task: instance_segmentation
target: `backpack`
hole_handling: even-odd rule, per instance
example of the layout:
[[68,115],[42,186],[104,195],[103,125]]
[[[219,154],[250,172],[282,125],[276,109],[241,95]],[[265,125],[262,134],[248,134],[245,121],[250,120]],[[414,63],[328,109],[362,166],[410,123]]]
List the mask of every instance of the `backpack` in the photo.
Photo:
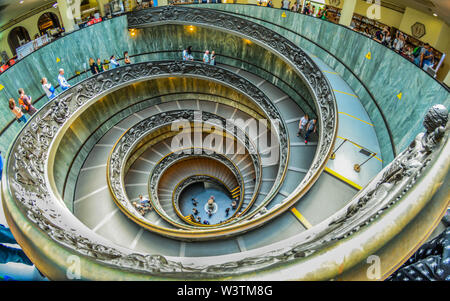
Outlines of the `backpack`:
[[415,48],[412,54],[413,54],[414,57],[418,57],[420,54],[422,49],[423,48],[419,46]]
[[20,96],[19,101],[20,106],[22,106],[24,110],[28,112],[30,103],[26,103],[24,102],[22,96],[21,98]]

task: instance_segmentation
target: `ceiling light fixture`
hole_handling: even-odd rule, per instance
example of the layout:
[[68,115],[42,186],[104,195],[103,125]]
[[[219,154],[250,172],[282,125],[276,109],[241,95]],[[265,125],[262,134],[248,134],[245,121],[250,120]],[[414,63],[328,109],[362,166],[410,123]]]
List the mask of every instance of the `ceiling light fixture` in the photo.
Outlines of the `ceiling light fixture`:
[[433,13],[433,16],[437,17],[438,15],[435,13]]
[[22,0],[18,3],[23,4],[24,2],[24,0]]

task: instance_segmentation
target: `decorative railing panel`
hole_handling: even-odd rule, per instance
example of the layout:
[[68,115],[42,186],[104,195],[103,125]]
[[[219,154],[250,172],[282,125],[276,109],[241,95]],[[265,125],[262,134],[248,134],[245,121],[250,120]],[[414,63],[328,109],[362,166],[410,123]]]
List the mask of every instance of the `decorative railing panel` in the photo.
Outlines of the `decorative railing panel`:
[[[261,252],[251,252],[242,256],[229,257],[226,262],[209,265],[184,265],[176,260],[157,255],[138,254],[110,243],[91,233],[65,209],[55,195],[48,180],[47,160],[51,154],[51,146],[66,123],[91,102],[108,92],[130,83],[151,77],[174,75],[209,77],[214,80],[224,79],[226,73],[218,68],[190,62],[170,62],[168,63],[146,63],[133,65],[111,70],[82,82],[42,108],[26,125],[13,144],[9,153],[2,191],[7,210],[19,209],[25,218],[22,222],[41,230],[39,239],[46,237],[59,244],[66,250],[83,255],[86,261],[99,262],[133,273],[173,277],[184,277],[188,276],[202,278],[233,276],[260,269],[264,269],[280,263],[284,265],[297,264],[298,258],[307,258],[321,250],[333,247],[340,248],[334,243],[338,240],[344,241],[360,233],[362,229],[374,223],[395,206],[421,181],[431,165],[438,159],[447,164],[441,167],[448,171],[449,155],[447,119],[448,115],[446,108],[441,106],[433,107],[427,115],[424,123],[427,130],[426,134],[419,134],[413,143],[390,164],[342,210],[313,229],[293,238],[289,246]],[[257,91],[246,86],[242,79],[234,77],[239,90],[255,99],[264,98]],[[311,169],[320,172],[317,167],[320,163],[316,160]],[[406,216],[404,220],[411,220],[413,216]],[[410,204],[417,207],[422,204]]]

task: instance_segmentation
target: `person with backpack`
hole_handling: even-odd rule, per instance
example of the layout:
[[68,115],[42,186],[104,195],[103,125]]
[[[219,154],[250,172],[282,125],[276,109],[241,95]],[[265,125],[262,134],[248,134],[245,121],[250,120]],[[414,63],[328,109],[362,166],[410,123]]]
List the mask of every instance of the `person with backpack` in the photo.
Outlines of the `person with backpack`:
[[67,81],[64,76],[64,69],[60,68],[62,69],[59,69],[58,82],[62,90],[63,91],[64,91],[70,88],[71,86]]
[[315,119],[310,120],[307,126],[307,131],[305,137],[305,144],[309,143],[308,142],[308,139],[311,133],[315,133],[317,128],[316,123],[317,123],[317,119],[313,118]]
[[97,58],[97,63],[98,73],[103,72],[104,70],[104,63],[101,62],[100,58]]
[[99,73],[98,67],[93,58],[90,58],[89,61],[90,70],[93,76],[94,75],[96,74]]
[[50,84],[52,83],[48,83],[47,78],[43,77],[41,80],[41,84],[44,91],[49,99],[50,100],[54,98],[55,96],[55,88]]
[[326,7],[325,7],[322,12],[321,15],[320,19],[321,18],[323,20],[328,20],[328,11]]
[[432,67],[433,66],[434,58],[433,51],[432,53],[431,46],[427,43],[426,42],[424,50],[422,52],[420,59],[420,67],[423,68],[424,71],[427,71],[427,69]]
[[36,108],[30,103],[32,102],[31,97],[30,97],[26,95],[25,94],[23,87],[18,90],[19,96],[19,105],[21,106],[22,110],[29,114],[31,117],[37,111]]
[[417,66],[421,67],[420,65],[421,55],[423,51],[424,47],[423,49],[422,45],[420,46],[416,46],[418,47],[414,48],[413,53],[412,53],[414,58],[414,62]]
[[305,114],[300,120],[299,125],[299,129],[297,135],[297,137],[300,136],[304,137],[305,131],[306,133],[306,128],[309,121],[309,117],[308,114]]

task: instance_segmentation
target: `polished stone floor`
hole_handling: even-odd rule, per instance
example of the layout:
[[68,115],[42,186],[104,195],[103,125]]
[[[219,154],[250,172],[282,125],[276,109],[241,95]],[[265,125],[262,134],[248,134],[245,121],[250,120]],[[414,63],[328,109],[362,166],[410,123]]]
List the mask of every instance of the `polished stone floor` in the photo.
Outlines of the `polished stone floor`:
[[[231,207],[232,200],[225,189],[217,186],[205,188],[203,183],[195,183],[185,188],[183,192],[180,195],[179,207],[181,212],[184,216],[188,216],[193,213],[193,208],[198,209],[198,214],[193,216],[196,218],[200,217],[202,222],[207,221],[212,225],[217,224],[230,218],[235,212]],[[208,206],[207,202],[212,195],[215,199],[214,207],[211,217],[208,216]],[[192,199],[196,199],[198,205],[194,206]],[[230,208],[228,215],[226,213],[226,208]]]

